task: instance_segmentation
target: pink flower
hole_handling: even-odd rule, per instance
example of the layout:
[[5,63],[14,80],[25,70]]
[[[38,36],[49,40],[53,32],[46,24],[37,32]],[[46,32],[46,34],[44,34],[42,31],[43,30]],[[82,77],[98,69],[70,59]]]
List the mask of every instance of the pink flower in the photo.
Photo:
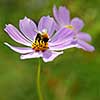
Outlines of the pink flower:
[[88,33],[82,32],[81,31],[84,26],[84,22],[80,19],[78,17],[74,18],[71,20],[70,19],[70,14],[69,10],[62,6],[58,8],[60,9],[55,8],[57,7],[55,5],[53,8],[53,14],[55,19],[57,23],[58,28],[56,29],[58,30],[63,27],[67,27],[65,28],[70,29],[74,31],[73,34],[74,32],[73,36],[73,40],[72,45],[74,45],[75,44],[77,48],[80,48],[86,51],[87,51],[91,52],[95,50],[95,48],[91,45],[88,43],[91,41],[91,37]]
[[[70,45],[70,42],[71,44],[73,38],[71,36],[73,33],[73,31],[69,29],[65,28],[61,28],[60,30],[55,33],[56,27],[57,27],[55,22],[54,19],[48,16],[47,17],[43,16],[40,20],[37,28],[36,24],[33,21],[26,17],[23,19],[19,21],[19,25],[20,31],[17,30],[14,26],[10,24],[6,25],[5,29],[4,29],[13,40],[21,44],[26,46],[24,47],[19,47],[13,46],[5,42],[5,46],[6,45],[11,49],[21,54],[20,58],[22,59],[37,58],[43,58],[44,62],[48,62],[53,60],[58,56],[61,54],[63,54],[63,50],[66,49],[70,48],[75,47],[74,45]],[[65,34],[66,33],[68,34]]]

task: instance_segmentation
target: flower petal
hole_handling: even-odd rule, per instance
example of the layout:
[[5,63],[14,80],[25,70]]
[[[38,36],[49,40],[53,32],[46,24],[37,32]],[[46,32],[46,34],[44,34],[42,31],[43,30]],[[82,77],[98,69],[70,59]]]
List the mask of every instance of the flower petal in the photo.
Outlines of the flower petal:
[[79,39],[83,40],[84,41],[90,42],[92,40],[90,35],[87,33],[81,32],[80,31],[77,35]]
[[53,44],[55,45],[50,45],[49,48],[51,50],[56,50],[57,51],[67,49],[71,48],[76,47],[77,44],[72,44],[72,41],[70,39],[69,41],[65,41],[65,42],[57,45]]
[[42,53],[40,52],[33,52],[31,53],[30,53],[23,55],[20,56],[20,59],[29,59],[34,58],[38,58],[42,57]]
[[69,41],[73,41],[73,37],[71,36],[69,36],[65,38],[59,41],[59,40],[53,42],[49,41],[48,44],[50,48],[50,46],[61,45],[65,43],[69,43]]
[[34,31],[37,30],[36,24],[31,20],[29,18],[25,17],[24,19],[20,20],[19,25],[21,31],[26,37],[32,41],[34,40],[34,37],[37,33]]
[[10,48],[16,52],[23,54],[33,52],[33,49],[26,47],[16,47],[9,44],[5,42],[4,44],[8,46]]
[[69,24],[70,18],[70,14],[68,10],[69,9],[65,9],[67,8],[63,6],[59,7],[58,11],[56,7],[54,4],[53,10],[53,14],[55,19],[60,26],[61,27]]
[[47,31],[49,36],[51,37],[53,33],[56,29],[56,27],[57,27],[55,22],[54,19],[49,16],[45,17],[44,15],[40,20],[39,22],[38,29],[39,31],[43,31],[45,28]]
[[48,62],[52,61],[58,56],[61,54],[63,54],[63,51],[59,52],[57,52],[46,50],[48,51],[43,52],[43,60],[44,62]]
[[78,18],[73,18],[71,22],[71,24],[78,33],[84,26],[84,24],[82,20]]
[[73,34],[73,30],[71,30],[67,28],[61,28],[60,30],[56,32],[54,36],[52,37],[50,42],[52,43],[62,41],[69,37],[70,36],[74,35]]
[[77,48],[81,48],[86,51],[92,52],[96,49],[91,45],[89,44],[84,41],[80,40],[78,40],[78,44]]
[[31,41],[27,40],[14,26],[10,24],[6,25],[6,28],[4,29],[13,40],[17,42],[27,46],[31,46]]
[[53,13],[54,17],[58,24],[62,24],[61,23],[59,16],[59,13],[55,5],[54,5],[53,9]]
[[66,7],[62,6],[63,7],[59,7],[59,16],[62,24],[64,25],[68,25],[70,21],[70,15],[69,11]]

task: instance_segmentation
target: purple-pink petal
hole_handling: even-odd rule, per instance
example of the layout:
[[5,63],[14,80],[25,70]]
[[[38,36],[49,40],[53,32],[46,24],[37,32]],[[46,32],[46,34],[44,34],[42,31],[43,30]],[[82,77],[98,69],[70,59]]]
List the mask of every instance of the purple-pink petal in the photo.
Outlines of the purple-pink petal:
[[70,14],[68,10],[69,9],[65,9],[67,8],[63,6],[59,7],[59,9],[55,8],[57,7],[55,5],[53,8],[53,14],[55,19],[60,26],[61,27],[69,24],[70,20]]
[[54,5],[53,9],[53,13],[54,17],[58,24],[61,24],[59,16],[59,13],[55,5]]
[[51,43],[62,41],[66,39],[68,39],[68,37],[73,36],[73,31],[67,28],[61,28],[61,29],[57,31],[53,37],[51,39]]
[[45,28],[46,29],[48,33],[48,34],[50,38],[56,29],[56,27],[57,27],[55,22],[53,18],[49,16],[45,17],[47,16],[43,16],[40,20],[38,26],[38,30],[42,32]]
[[4,29],[13,40],[17,42],[27,46],[31,46],[31,41],[30,41],[23,36],[13,25],[9,24],[5,26],[7,27]]
[[59,6],[59,16],[62,24],[65,25],[69,25],[70,21],[70,15],[69,10],[65,7],[61,6],[60,8]]
[[87,33],[81,32],[80,31],[77,35],[78,38],[84,41],[91,42],[92,38],[91,40],[91,36]]
[[33,41],[35,36],[36,36],[37,33],[34,31],[37,30],[36,24],[31,20],[29,18],[25,17],[25,18],[19,21],[19,26],[21,31],[26,37],[32,41]]
[[71,22],[72,27],[73,25],[74,30],[78,31],[76,32],[82,31],[80,30],[84,27],[84,23],[81,19],[77,18],[73,18]]
[[42,57],[42,53],[40,52],[35,52],[34,50],[34,52],[26,54],[20,56],[20,59],[29,59],[34,58],[38,58]]
[[27,47],[19,47],[13,46],[5,42],[4,44],[8,46],[8,47],[14,51],[22,54],[29,53],[35,51],[31,48]]
[[62,52],[64,51],[58,52],[57,52],[46,50],[48,51],[43,52],[43,60],[44,62],[48,62],[52,61],[58,56],[64,53]]
[[77,41],[78,46],[77,47],[82,49],[86,51],[92,52],[96,49],[91,45],[89,44],[84,41],[80,40]]
[[65,43],[57,44],[50,44],[49,49],[52,50],[58,51],[71,48],[76,47],[76,45],[74,44],[72,44],[72,40],[68,40],[68,41],[63,42]]

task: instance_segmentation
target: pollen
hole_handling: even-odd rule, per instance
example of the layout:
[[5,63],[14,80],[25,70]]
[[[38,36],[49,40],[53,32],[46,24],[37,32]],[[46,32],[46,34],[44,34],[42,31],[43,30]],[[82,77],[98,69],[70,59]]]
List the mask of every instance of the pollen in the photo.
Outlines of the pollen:
[[44,34],[42,35],[38,33],[36,37],[34,42],[32,44],[32,49],[36,51],[37,52],[42,51],[43,52],[49,48],[48,46],[48,42],[49,38],[48,39],[48,34]]
[[66,25],[65,28],[68,28],[72,30],[73,28],[73,26],[71,25]]

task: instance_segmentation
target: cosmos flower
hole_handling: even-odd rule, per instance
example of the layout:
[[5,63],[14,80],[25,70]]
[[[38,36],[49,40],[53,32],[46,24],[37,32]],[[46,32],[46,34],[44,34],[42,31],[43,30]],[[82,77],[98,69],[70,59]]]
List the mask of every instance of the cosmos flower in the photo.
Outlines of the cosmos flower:
[[55,5],[53,8],[53,14],[56,21],[58,25],[57,31],[58,30],[62,27],[65,27],[74,31],[73,41],[72,44],[75,44],[77,48],[80,48],[86,51],[92,52],[93,50],[94,52],[94,47],[91,45],[87,43],[90,42],[91,42],[91,37],[88,33],[82,32],[81,31],[84,26],[84,22],[80,19],[76,17],[77,18],[72,18],[74,19],[70,20],[70,15],[69,10],[62,6],[58,8],[60,9],[55,8],[57,7]]
[[[69,29],[65,28],[61,28],[59,31],[55,32],[56,27],[57,27],[55,22],[54,19],[48,16],[43,16],[40,20],[37,28],[36,24],[32,21],[32,20],[26,17],[23,19],[19,21],[19,25],[20,31],[12,25],[10,24],[6,25],[5,29],[4,29],[12,39],[18,43],[19,43],[25,46],[26,47],[19,47],[13,46],[6,42],[4,44],[8,46],[12,50],[21,54],[20,58],[22,59],[37,58],[43,58],[44,62],[48,62],[53,60],[58,56],[61,54],[63,54],[63,50],[66,49],[74,47],[74,45],[70,45],[70,42],[71,44],[73,38],[71,36],[73,33],[73,31]],[[68,34],[65,34],[66,33]]]

